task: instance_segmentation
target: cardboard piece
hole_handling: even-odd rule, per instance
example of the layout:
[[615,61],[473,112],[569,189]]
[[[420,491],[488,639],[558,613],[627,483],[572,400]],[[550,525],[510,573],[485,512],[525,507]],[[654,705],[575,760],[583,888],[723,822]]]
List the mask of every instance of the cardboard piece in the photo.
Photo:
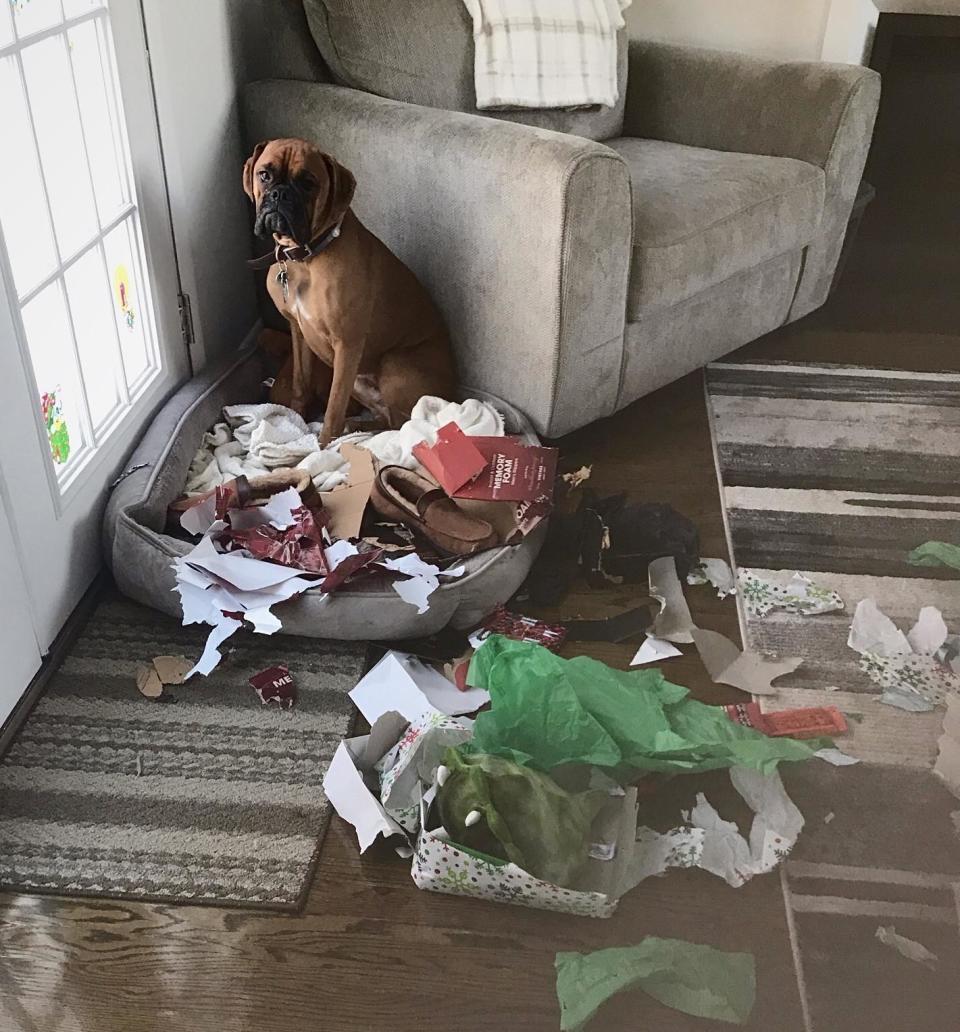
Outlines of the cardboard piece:
[[192,665],[184,656],[164,656],[154,657],[153,666],[163,685],[178,685],[183,684]]
[[422,442],[413,446],[412,453],[435,479],[448,495],[452,495],[478,476],[486,467],[488,461],[472,441],[456,423],[450,422],[437,431],[436,441],[432,446]]
[[771,737],[787,736],[799,739],[819,737],[830,737],[847,732],[848,724],[842,712],[835,706],[807,707],[802,708],[762,712],[759,703],[751,702],[723,706],[731,720],[744,726],[751,727]]
[[470,442],[481,454],[485,461],[484,468],[477,477],[454,492],[456,498],[502,501],[531,502],[541,498],[551,500],[558,455],[558,449],[523,444],[515,437],[471,437]]
[[774,694],[777,690],[771,682],[777,678],[793,672],[802,664],[802,658],[792,657],[774,661],[752,652],[741,652],[733,642],[717,632],[696,628],[691,633],[698,652],[712,680],[716,683],[729,685],[754,695]]
[[655,617],[651,631],[651,636],[676,643],[693,643],[694,624],[677,573],[675,558],[671,555],[658,558],[650,562],[648,569],[649,585],[649,595],[660,603],[660,613]]
[[347,483],[339,486],[328,492],[320,492],[321,503],[329,518],[327,529],[333,539],[350,539],[359,537],[364,513],[372,491],[375,472],[372,453],[357,445],[346,443],[341,446],[341,453],[350,463]]
[[412,877],[418,888],[448,894],[465,896],[589,917],[606,918],[614,912],[620,897],[636,883],[632,878],[636,845],[637,791],[629,787],[622,796],[612,797],[593,823],[592,836],[595,843],[605,845],[603,849],[593,848],[573,888],[562,888],[534,877],[516,865],[467,850],[450,841],[441,827],[431,827],[430,796],[425,794],[421,809],[421,824],[412,865]]
[[152,699],[158,699],[163,693],[163,685],[158,674],[152,665],[139,668],[136,675],[136,680],[137,688],[144,697]]

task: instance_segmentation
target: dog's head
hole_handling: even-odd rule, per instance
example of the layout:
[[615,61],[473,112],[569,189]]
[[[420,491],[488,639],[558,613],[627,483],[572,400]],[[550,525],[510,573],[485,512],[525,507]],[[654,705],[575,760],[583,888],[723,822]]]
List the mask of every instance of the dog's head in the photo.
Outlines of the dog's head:
[[352,201],[356,183],[354,176],[329,155],[303,139],[278,139],[258,144],[243,168],[243,188],[256,206],[255,233],[259,236],[271,236],[282,246],[306,245],[341,219]]

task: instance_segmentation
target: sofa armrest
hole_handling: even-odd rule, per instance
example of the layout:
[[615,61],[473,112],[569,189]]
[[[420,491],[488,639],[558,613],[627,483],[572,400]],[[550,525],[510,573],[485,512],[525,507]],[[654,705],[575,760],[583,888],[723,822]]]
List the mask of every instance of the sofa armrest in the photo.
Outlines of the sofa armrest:
[[876,72],[860,66],[814,62],[782,62],[731,53],[639,40],[630,41],[628,88],[624,134],[658,139],[712,149],[801,159],[825,169],[828,187],[852,198],[856,193],[869,144],[879,99],[880,77]]
[[272,80],[250,84],[244,91],[245,130],[249,145],[262,138],[297,136],[312,140],[350,168],[358,179],[354,208],[361,220],[416,272],[446,317],[463,381],[505,398],[527,414],[540,434],[554,437],[614,411],[618,393],[631,247],[630,173],[620,156],[605,146],[585,139],[481,117],[398,102],[335,85]]

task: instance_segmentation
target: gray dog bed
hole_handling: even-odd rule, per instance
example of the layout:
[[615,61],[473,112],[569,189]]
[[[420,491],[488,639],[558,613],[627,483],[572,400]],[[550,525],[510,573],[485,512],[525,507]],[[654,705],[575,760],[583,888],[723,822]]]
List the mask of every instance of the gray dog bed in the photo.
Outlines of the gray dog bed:
[[[127,466],[144,465],[121,481],[109,497],[104,524],[104,551],[119,589],[130,598],[180,618],[181,614],[172,561],[191,550],[191,544],[164,533],[168,505],[182,493],[189,466],[205,432],[220,419],[223,406],[260,400],[265,370],[261,354],[255,350],[199,375],[178,390],[160,410]],[[350,589],[326,597],[313,589],[277,607],[284,633],[347,640],[390,640],[429,635],[450,624],[458,628],[470,628],[515,592],[525,578],[542,545],[546,530],[545,523],[518,545],[492,550],[466,560],[466,575],[443,583],[430,597],[430,609],[421,615],[393,591],[387,578],[371,576]],[[480,390],[466,389],[464,395],[492,402],[503,413],[507,429],[532,444],[539,443],[527,419],[510,405]]]

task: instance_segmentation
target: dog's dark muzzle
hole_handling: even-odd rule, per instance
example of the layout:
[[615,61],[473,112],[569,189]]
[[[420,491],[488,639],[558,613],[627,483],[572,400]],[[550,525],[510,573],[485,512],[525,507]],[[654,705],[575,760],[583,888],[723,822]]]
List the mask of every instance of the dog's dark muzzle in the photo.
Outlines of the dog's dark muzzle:
[[306,227],[306,208],[303,199],[295,188],[287,183],[269,188],[263,195],[258,209],[254,230],[258,236],[266,237],[275,234],[291,237],[299,242],[303,240]]

